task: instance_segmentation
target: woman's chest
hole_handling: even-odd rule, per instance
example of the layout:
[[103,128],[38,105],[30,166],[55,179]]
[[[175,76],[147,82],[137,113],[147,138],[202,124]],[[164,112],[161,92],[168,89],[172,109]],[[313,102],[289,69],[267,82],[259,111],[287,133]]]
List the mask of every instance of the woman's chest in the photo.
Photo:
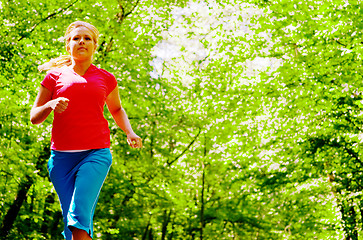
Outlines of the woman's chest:
[[60,76],[56,82],[55,91],[55,97],[65,97],[71,99],[81,99],[84,101],[104,101],[106,97],[106,93],[107,89],[106,86],[105,81],[102,77],[98,76],[85,76],[83,77],[73,73],[65,73]]

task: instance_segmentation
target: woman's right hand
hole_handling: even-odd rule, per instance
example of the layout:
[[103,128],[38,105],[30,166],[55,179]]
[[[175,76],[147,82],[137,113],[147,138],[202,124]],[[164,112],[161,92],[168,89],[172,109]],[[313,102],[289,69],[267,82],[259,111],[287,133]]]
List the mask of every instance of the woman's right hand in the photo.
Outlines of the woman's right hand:
[[49,101],[49,105],[52,109],[53,111],[57,113],[61,113],[65,111],[67,109],[68,105],[69,99],[62,97],[60,97],[53,100]]
[[33,125],[34,124],[39,124],[43,122],[53,110],[57,113],[61,113],[65,111],[67,109],[68,105],[69,99],[62,97],[60,97],[56,99],[52,99],[52,92],[46,88],[42,85],[41,85],[33,106],[30,112],[30,119]]

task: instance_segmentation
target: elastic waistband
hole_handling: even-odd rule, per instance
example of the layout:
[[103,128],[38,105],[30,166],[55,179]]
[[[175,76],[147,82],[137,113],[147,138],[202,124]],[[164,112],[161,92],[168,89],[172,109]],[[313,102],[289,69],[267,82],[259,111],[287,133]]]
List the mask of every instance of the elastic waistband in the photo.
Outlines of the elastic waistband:
[[83,152],[91,150],[92,149],[85,149],[83,150],[51,150],[53,151],[62,152],[75,153],[79,152]]

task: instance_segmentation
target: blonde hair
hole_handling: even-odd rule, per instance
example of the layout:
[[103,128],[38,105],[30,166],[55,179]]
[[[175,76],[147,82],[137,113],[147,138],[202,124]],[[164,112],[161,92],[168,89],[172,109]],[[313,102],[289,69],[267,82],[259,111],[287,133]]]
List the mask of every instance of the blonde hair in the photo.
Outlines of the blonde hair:
[[[96,27],[95,28],[92,24],[82,21],[77,21],[72,23],[68,26],[68,27],[65,33],[65,41],[66,39],[65,46],[67,50],[71,39],[71,37],[70,33],[75,29],[79,27],[86,27],[91,32],[92,36],[91,36],[95,44],[97,47],[99,35],[99,32]],[[50,70],[54,68],[59,68],[63,66],[68,66],[72,64],[72,59],[70,55],[62,55],[62,56],[52,59],[49,61],[39,66],[38,69],[41,72]]]

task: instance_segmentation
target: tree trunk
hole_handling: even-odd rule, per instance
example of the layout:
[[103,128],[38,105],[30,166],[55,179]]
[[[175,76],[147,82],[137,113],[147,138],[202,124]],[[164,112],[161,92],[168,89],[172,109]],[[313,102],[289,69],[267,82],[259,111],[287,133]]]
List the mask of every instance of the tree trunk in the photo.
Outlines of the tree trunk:
[[205,219],[204,215],[205,207],[204,197],[205,191],[205,173],[206,165],[204,161],[205,160],[208,153],[207,144],[207,138],[205,134],[204,135],[204,157],[202,163],[202,182],[201,197],[201,201],[200,220],[200,240],[203,240],[204,235],[203,231],[205,226]]
[[172,210],[169,211],[169,214],[166,209],[164,212],[163,220],[164,220],[162,224],[162,235],[161,240],[165,240],[166,235],[167,231],[167,227],[170,221],[170,217],[172,212]]
[[167,239],[170,240],[172,240],[174,235],[174,229],[175,229],[174,225],[174,221],[171,222],[172,226],[172,232],[169,234]]
[[27,196],[27,194],[29,190],[33,183],[33,182],[30,178],[26,178],[26,180],[21,183],[18,190],[16,197],[14,201],[11,205],[5,216],[1,225],[0,232],[0,239],[6,239],[9,233],[12,228],[15,221],[19,213],[21,207]]
[[356,212],[354,208],[353,200],[351,199],[343,199],[340,206],[340,210],[342,214],[342,219],[344,231],[346,235],[344,240],[358,240],[358,235],[356,217]]
[[203,240],[203,232],[205,224],[204,213],[205,206],[204,205],[204,200],[205,182],[205,166],[203,162],[202,166],[203,170],[202,175],[202,181],[201,198],[201,202],[200,219],[200,240]]
[[150,223],[152,215],[150,215],[147,226],[146,227],[144,233],[142,237],[142,240],[145,240],[150,238],[150,229],[151,231],[150,227]]
[[49,206],[54,204],[55,202],[55,195],[53,194],[49,194],[46,199],[45,202],[43,218],[43,222],[41,226],[41,231],[44,235],[45,236],[53,236],[58,234],[58,225],[62,220],[62,213],[59,211],[53,212],[49,210]]

